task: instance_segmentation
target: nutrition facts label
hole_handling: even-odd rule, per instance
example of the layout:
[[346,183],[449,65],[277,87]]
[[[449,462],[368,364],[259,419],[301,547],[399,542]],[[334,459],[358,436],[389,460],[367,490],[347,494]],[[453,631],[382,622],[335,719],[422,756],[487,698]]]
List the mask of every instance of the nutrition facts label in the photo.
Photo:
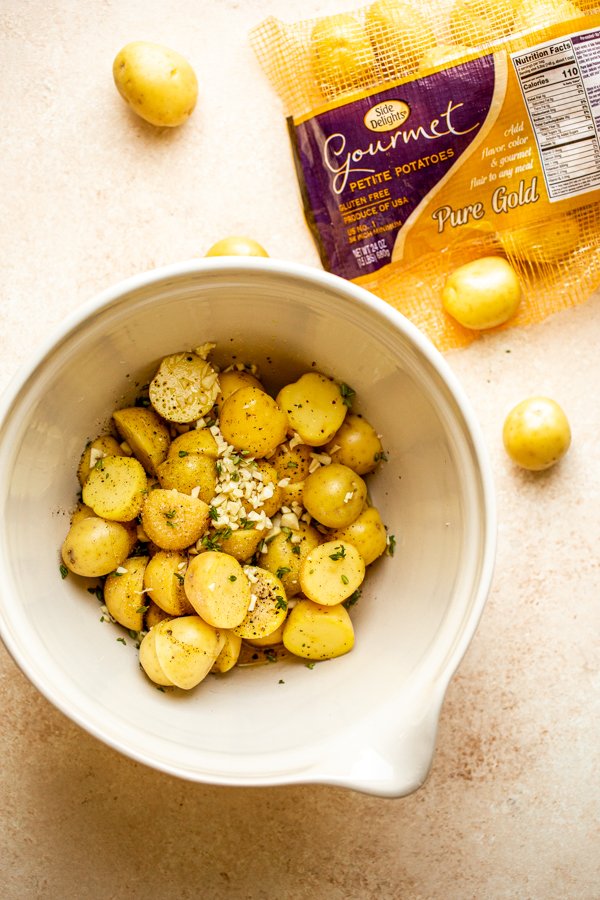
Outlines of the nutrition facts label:
[[595,29],[542,44],[511,56],[526,105],[540,154],[547,188],[550,200],[558,200],[592,191],[600,187],[600,29]]

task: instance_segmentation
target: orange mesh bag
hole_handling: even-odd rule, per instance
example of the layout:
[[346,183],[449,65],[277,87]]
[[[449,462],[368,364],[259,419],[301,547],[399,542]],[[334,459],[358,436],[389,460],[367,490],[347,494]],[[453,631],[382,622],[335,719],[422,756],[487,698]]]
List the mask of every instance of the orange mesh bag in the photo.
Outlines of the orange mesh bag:
[[524,301],[506,327],[534,323],[559,310],[583,302],[600,284],[600,17],[585,0],[576,5],[569,0],[457,0],[451,5],[419,5],[408,0],[380,0],[352,12],[288,24],[270,17],[251,32],[251,44],[285,107],[305,213],[325,268],[368,288],[406,315],[443,350],[469,344],[479,333],[462,327],[443,311],[440,292],[449,273],[461,264],[486,255],[504,256],[514,266],[524,286]]

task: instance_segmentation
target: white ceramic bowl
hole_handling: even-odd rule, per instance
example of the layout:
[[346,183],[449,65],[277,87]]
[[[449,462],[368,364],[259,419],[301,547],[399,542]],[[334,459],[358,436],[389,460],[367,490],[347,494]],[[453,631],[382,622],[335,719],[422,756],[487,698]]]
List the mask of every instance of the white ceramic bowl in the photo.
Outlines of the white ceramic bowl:
[[[335,784],[383,796],[401,796],[423,783],[433,756],[437,724],[445,690],[475,630],[490,585],[495,541],[495,518],[491,477],[479,430],[465,396],[446,363],[425,338],[398,313],[357,286],[316,270],[271,260],[213,259],[179,264],[135,277],[101,294],[68,318],[12,383],[0,405],[0,633],[13,658],[39,690],[71,719],[116,749],[150,766],[195,781],[230,785]],[[362,598],[353,611],[357,643],[351,654],[309,668],[300,661],[235,670],[224,676],[211,676],[191,693],[161,693],[143,676],[132,641],[123,647],[118,626],[100,623],[98,602],[70,576],[61,581],[58,556],[78,488],[75,471],[84,443],[99,432],[113,408],[134,396],[161,356],[209,340],[218,342],[219,356],[257,362],[271,388],[314,367],[353,386],[362,410],[382,434],[389,459],[369,481],[374,501],[397,542],[395,556],[381,558],[369,572]]]

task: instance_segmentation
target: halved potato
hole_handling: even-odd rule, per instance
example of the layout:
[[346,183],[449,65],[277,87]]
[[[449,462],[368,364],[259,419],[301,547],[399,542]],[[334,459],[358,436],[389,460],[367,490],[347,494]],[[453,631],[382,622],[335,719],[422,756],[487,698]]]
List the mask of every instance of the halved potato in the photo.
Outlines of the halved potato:
[[127,558],[116,570],[107,577],[104,586],[104,601],[109,613],[119,624],[132,631],[142,631],[146,609],[144,590],[144,574],[148,561],[148,557],[136,556]]
[[142,465],[136,458],[124,456],[108,456],[99,459],[91,470],[82,490],[82,500],[101,518],[124,522],[133,520],[139,515],[147,493],[147,475]]
[[147,472],[152,475],[156,475],[157,466],[163,462],[167,455],[170,442],[170,433],[168,427],[153,409],[146,407],[132,407],[114,411],[113,418],[118,432],[131,449],[135,458],[139,460]]
[[323,606],[307,599],[298,602],[290,612],[283,629],[283,643],[287,650],[297,656],[312,660],[323,660],[338,657],[350,651],[354,645],[354,629],[349,615],[343,605]]

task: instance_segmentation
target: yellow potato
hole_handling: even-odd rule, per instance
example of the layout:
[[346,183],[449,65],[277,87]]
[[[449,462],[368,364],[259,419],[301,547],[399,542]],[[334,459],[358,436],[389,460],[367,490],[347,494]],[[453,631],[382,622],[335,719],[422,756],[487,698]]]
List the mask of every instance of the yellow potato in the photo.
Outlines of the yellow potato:
[[327,541],[312,550],[302,563],[300,571],[300,583],[302,591],[306,597],[323,606],[334,606],[351,596],[361,585],[365,575],[365,563],[358,550],[351,544],[345,541]]
[[151,600],[149,599],[149,595],[145,594],[145,604],[147,607],[144,618],[144,625],[146,630],[150,630],[153,626],[159,622],[172,617]]
[[430,26],[413,4],[399,0],[376,0],[366,11],[365,24],[382,76],[387,79],[393,79],[415,71],[423,55],[435,45],[435,38]]
[[192,615],[195,611],[188,599],[184,589],[184,578],[187,567],[187,558],[183,553],[172,551],[157,551],[149,561],[145,569],[143,586],[146,592],[146,597],[170,616]]
[[219,373],[219,380],[220,390],[216,400],[216,405],[220,413],[223,401],[237,390],[243,387],[252,386],[264,392],[263,386],[257,377],[247,371],[230,370]]
[[254,638],[245,638],[245,643],[253,647],[273,647],[283,643],[283,630],[285,626],[285,619],[274,631],[262,637]]
[[236,626],[232,630],[242,638],[259,638],[267,636],[276,630],[285,620],[287,613],[287,600],[284,587],[279,578],[270,572],[256,566],[245,566],[243,570],[250,584],[251,594],[251,602],[243,620]]
[[220,547],[223,552],[232,556],[240,562],[244,562],[252,557],[264,537],[264,531],[259,531],[253,528],[247,529],[237,529],[228,534],[227,530],[221,533],[228,536],[219,537],[219,530],[214,533]]
[[577,220],[570,216],[561,215],[552,219],[517,228],[512,229],[499,235],[502,246],[508,255],[523,261],[541,266],[556,263],[578,248],[581,238],[581,233]]
[[198,540],[207,529],[210,520],[208,504],[198,498],[173,490],[158,489],[150,491],[142,508],[141,517],[142,528],[150,540],[160,548],[166,550],[183,550]]
[[319,523],[331,528],[344,528],[357,518],[362,510],[367,497],[367,489],[364,480],[349,467],[338,463],[332,463],[318,469],[307,477],[304,483],[303,502],[306,509]]
[[283,642],[286,649],[297,656],[312,660],[323,660],[338,657],[352,650],[354,643],[354,631],[349,614],[343,606],[339,605],[326,607],[308,600],[300,600],[290,612],[283,629]]
[[130,630],[138,632],[142,630],[144,623],[144,615],[146,611],[144,588],[144,574],[148,561],[148,557],[142,556],[128,557],[113,573],[107,576],[104,586],[104,601],[110,615],[120,624]]
[[516,405],[507,415],[503,429],[503,443],[508,454],[513,461],[523,468],[534,471],[541,471],[549,468],[559,461],[568,451],[571,441],[571,430],[567,417],[557,402],[549,398],[537,396],[529,398]]
[[274,467],[278,475],[279,479],[288,479],[292,485],[303,481],[309,473],[312,448],[305,444],[297,444],[290,448],[289,443],[281,443],[274,453],[269,459],[269,463]]
[[303,375],[295,382],[283,387],[277,396],[277,402],[286,415],[290,428],[297,433],[305,444],[315,447],[327,444],[342,424],[347,412],[347,408],[340,386],[331,379],[319,373],[311,372]]
[[82,499],[99,517],[119,521],[131,521],[139,515],[147,492],[147,476],[141,463],[133,457],[119,456],[108,456],[98,460],[89,475],[82,489]]
[[581,10],[569,0],[523,0],[517,7],[517,12],[514,23],[514,31],[519,32],[547,26],[551,24],[565,22],[582,15]]
[[263,391],[253,386],[246,386],[237,390],[223,402],[220,415],[220,427],[224,440],[240,451],[245,452],[253,457],[263,457],[272,451],[285,439],[287,427],[286,417],[275,401]]
[[456,0],[450,13],[450,30],[454,41],[458,44],[464,44],[474,48],[483,45],[511,33],[514,27],[515,11],[519,4],[520,0]]
[[447,64],[460,57],[472,52],[474,49],[463,45],[453,44],[438,44],[427,51],[423,56],[420,61],[418,69],[419,73],[434,68]]
[[158,414],[169,422],[184,424],[195,421],[209,413],[213,406],[219,391],[218,375],[211,365],[201,356],[192,351],[171,354],[162,359],[157,372],[149,385],[149,394],[152,405]]
[[198,616],[192,615],[163,621],[154,627],[154,644],[158,663],[165,676],[176,686],[185,690],[190,690],[202,681],[210,672],[223,647],[225,640],[221,634]]
[[363,26],[356,18],[347,14],[339,14],[324,18],[317,22],[311,33],[311,56],[313,73],[316,83],[325,99],[333,99],[341,94],[367,86],[373,82],[376,76],[376,63],[371,44]]
[[507,261],[501,257],[490,256],[474,260],[454,270],[447,278],[442,291],[442,302],[446,311],[464,327],[476,330],[486,330],[503,324],[514,316],[521,302],[522,296],[522,288],[517,274]]
[[136,459],[140,461],[146,471],[152,475],[156,474],[157,467],[163,462],[167,455],[170,442],[170,434],[167,426],[154,410],[146,407],[130,407],[113,412],[113,419],[119,433],[123,439],[130,447]]
[[330,541],[342,541],[352,544],[359,552],[367,566],[384,553],[387,546],[387,534],[379,512],[375,507],[365,507],[356,520],[346,527],[333,532],[328,536]]
[[205,255],[208,257],[219,256],[251,256],[268,257],[269,255],[265,249],[256,241],[251,238],[243,236],[229,236],[218,241],[212,245]]
[[354,414],[348,414],[341,426],[325,448],[325,452],[329,454],[333,462],[342,464],[350,468],[359,475],[366,474],[373,471],[383,456],[383,449],[380,438],[374,428],[361,416]]
[[166,676],[161,667],[156,652],[155,640],[156,636],[156,627],[152,626],[141,642],[139,650],[139,661],[142,668],[151,681],[161,686],[174,686],[173,682]]
[[78,503],[75,509],[71,515],[70,524],[73,525],[77,522],[85,518],[91,517],[95,517],[94,511],[88,506],[82,503]]
[[178,458],[187,453],[200,453],[216,460],[218,456],[218,449],[216,440],[208,428],[194,428],[177,436],[171,443],[168,450],[167,458]]
[[134,112],[152,125],[162,127],[175,127],[185,122],[194,110],[198,94],[197,78],[191,65],[181,54],[165,46],[143,41],[135,41],[124,46],[116,56],[113,65],[113,78],[119,93]]
[[304,481],[293,483],[280,488],[281,492],[281,507],[286,506],[291,507],[295,502],[303,506],[303,499]]
[[88,443],[81,457],[77,472],[79,482],[83,486],[91,470],[100,459],[107,456],[123,456],[123,451],[118,442],[112,435],[101,435],[94,440]]
[[214,496],[217,482],[217,474],[216,461],[205,454],[180,450],[177,456],[169,456],[157,469],[157,477],[162,488],[173,489],[190,495],[195,488],[200,488],[196,495],[208,505]]
[[184,582],[186,595],[196,611],[206,622],[218,628],[232,629],[243,621],[251,601],[251,586],[239,562],[228,554],[216,551],[208,551],[192,558],[189,563]]
[[105,520],[94,516],[82,519],[74,524],[70,529],[63,544],[61,554],[64,563],[70,571],[85,577],[96,577],[106,575],[117,568],[128,556],[131,550],[131,533],[122,523]]
[[225,673],[234,667],[239,657],[241,648],[242,641],[241,637],[230,630],[224,629],[220,633],[225,642],[212,668],[212,672]]
[[300,592],[300,571],[302,563],[311,551],[320,544],[320,534],[315,528],[301,521],[298,530],[290,529],[281,532],[267,542],[266,553],[260,555],[260,565],[276,575],[281,581],[288,597],[294,596]]

